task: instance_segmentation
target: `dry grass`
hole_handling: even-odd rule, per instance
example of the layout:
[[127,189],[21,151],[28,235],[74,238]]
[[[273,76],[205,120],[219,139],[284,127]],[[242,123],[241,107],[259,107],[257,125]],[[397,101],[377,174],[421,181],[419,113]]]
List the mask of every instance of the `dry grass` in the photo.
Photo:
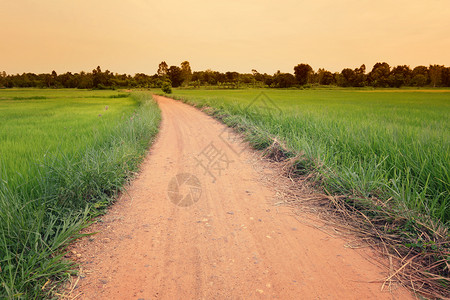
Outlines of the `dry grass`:
[[[260,152],[257,166],[263,166],[276,170],[275,174],[269,175],[265,172],[261,172],[264,181],[276,191],[278,205],[288,205],[294,207],[300,221],[334,236],[338,235],[354,239],[348,247],[370,247],[386,258],[383,263],[389,274],[380,284],[382,289],[392,289],[394,282],[409,288],[416,294],[430,298],[443,299],[450,299],[450,282],[449,275],[450,253],[450,241],[448,229],[441,225],[434,223],[430,220],[426,225],[418,221],[412,224],[408,223],[410,219],[391,208],[388,201],[383,201],[374,198],[368,199],[360,199],[347,195],[332,195],[318,185],[318,179],[311,171],[299,176],[298,165],[304,166],[303,157],[299,155],[289,158],[286,154],[288,152],[283,144],[274,139],[270,147]],[[318,226],[313,222],[307,223],[307,219],[310,214],[324,222],[325,226]],[[410,232],[404,229],[410,227]]]

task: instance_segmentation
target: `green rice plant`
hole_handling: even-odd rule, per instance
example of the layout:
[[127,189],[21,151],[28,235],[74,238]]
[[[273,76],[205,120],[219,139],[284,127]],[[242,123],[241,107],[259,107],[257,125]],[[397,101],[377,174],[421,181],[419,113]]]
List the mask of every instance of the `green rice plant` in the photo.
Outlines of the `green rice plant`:
[[[118,92],[104,91],[73,91],[18,90],[0,92],[0,128],[5,130],[0,133],[0,284],[0,298],[34,299],[45,297],[49,291],[41,289],[49,279],[56,283],[71,274],[72,263],[62,259],[65,247],[79,236],[79,231],[89,224],[90,218],[103,210],[112,201],[129,177],[133,175],[157,132],[160,119],[159,110],[148,93],[136,93],[126,97],[110,97]],[[25,100],[12,100],[16,91]],[[35,98],[44,94],[46,99]]]

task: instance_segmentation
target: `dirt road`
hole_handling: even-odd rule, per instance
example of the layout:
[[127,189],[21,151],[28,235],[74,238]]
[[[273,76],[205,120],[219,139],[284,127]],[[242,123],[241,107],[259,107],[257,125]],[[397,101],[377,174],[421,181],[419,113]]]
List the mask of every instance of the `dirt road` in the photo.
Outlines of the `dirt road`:
[[224,126],[190,106],[162,97],[156,97],[162,111],[163,120],[158,138],[145,161],[138,177],[108,213],[89,230],[100,233],[83,239],[72,247],[73,256],[81,263],[83,276],[71,293],[82,299],[373,299],[411,298],[409,292],[400,289],[392,293],[380,291],[381,281],[386,275],[385,271],[369,262],[370,252],[346,248],[343,240],[331,237],[322,231],[303,225],[290,215],[289,209],[272,206],[273,192],[258,180],[258,175],[248,160],[253,154],[223,132]]

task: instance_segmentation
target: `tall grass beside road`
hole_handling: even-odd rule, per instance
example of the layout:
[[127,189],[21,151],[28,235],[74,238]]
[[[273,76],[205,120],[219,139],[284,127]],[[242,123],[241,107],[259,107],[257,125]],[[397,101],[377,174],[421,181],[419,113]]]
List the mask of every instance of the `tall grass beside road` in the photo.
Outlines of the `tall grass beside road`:
[[160,112],[149,93],[119,94],[113,91],[39,90],[9,90],[0,92],[0,284],[0,298],[21,298],[26,299],[41,298],[49,295],[49,290],[53,285],[46,282],[56,282],[71,273],[71,263],[62,259],[65,247],[78,236],[79,230],[86,226],[90,218],[105,208],[115,197],[127,180],[136,170],[158,130],[160,119]]

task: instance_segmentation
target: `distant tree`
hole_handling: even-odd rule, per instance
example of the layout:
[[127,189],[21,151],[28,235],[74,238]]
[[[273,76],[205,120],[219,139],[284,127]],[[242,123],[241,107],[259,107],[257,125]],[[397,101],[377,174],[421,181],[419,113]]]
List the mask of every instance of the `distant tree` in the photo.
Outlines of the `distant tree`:
[[411,79],[410,84],[412,86],[422,87],[427,85],[427,81],[428,81],[427,77],[421,74],[417,74]]
[[256,69],[252,69],[252,79],[253,87],[256,87],[256,82],[258,81],[257,78],[261,76],[260,75],[259,73]]
[[434,87],[439,86],[442,82],[442,72],[444,68],[444,66],[438,65],[430,65],[429,68],[429,75],[431,83],[432,86]]
[[192,71],[190,65],[191,64],[187,61],[185,61],[181,63],[182,81],[183,85],[187,86],[191,80],[192,78]]
[[313,72],[313,70],[311,66],[307,64],[300,64],[294,67],[294,69],[295,78],[296,78],[298,84],[303,85],[310,82],[309,81],[310,77]]
[[51,74],[51,75],[53,86],[57,86],[58,75],[57,75],[56,71],[53,70]]
[[250,85],[250,84],[254,83],[254,78],[253,74],[248,73],[244,73],[239,75],[239,82],[246,85]]
[[225,73],[226,79],[227,81],[235,83],[239,81],[239,73],[237,72],[227,72]]
[[202,79],[202,83],[206,85],[216,85],[217,83],[217,76],[216,72],[215,72],[210,69],[208,69],[203,72],[201,77]]
[[221,88],[236,88],[242,86],[285,88],[301,83],[311,83],[324,85],[335,84],[342,86],[348,86],[359,87],[369,85],[378,87],[422,86],[430,85],[435,86],[450,86],[450,68],[440,65],[418,66],[411,70],[408,66],[402,65],[392,68],[386,63],[376,63],[370,73],[366,74],[365,64],[355,69],[345,68],[339,73],[332,73],[322,68],[315,73],[310,66],[305,64],[298,65],[294,68],[295,76],[291,74],[278,72],[273,75],[259,73],[255,68],[251,73],[228,72],[224,73],[210,70],[192,72],[188,61],[184,61],[180,67],[174,66],[168,67],[165,62],[161,62],[157,74],[150,76],[139,72],[133,76],[125,74],[112,73],[108,70],[102,72],[100,65],[89,73],[84,72],[76,73],[67,72],[59,75],[54,71],[42,74],[26,73],[9,75],[5,72],[0,72],[0,88],[25,87],[52,88],[56,87],[69,88],[99,89],[120,87],[125,88],[141,87],[146,88],[161,87],[165,81],[169,81],[175,87],[191,82],[192,86],[199,87],[203,85],[216,85]]
[[270,86],[272,85],[273,81],[273,76],[269,74],[265,73],[263,74],[262,75],[262,80],[265,86],[271,87]]
[[80,79],[79,83],[78,88],[85,89],[90,89],[94,87],[92,74],[88,74],[83,71],[81,72],[80,73]]
[[356,87],[361,87],[366,86],[367,82],[366,68],[365,64],[363,64],[358,68],[357,68],[353,71],[355,72],[355,76],[352,87],[353,86]]
[[296,80],[295,76],[289,73],[281,73],[279,70],[275,75],[274,73],[273,80],[271,85],[272,87],[281,88],[288,88],[293,86],[296,84]]
[[428,78],[428,68],[425,66],[417,66],[412,70],[412,74],[413,76],[418,75],[423,75]]
[[93,77],[92,75],[93,81],[93,87],[96,88],[100,88],[104,83],[103,74],[100,66],[96,66],[98,67],[92,71]]
[[67,72],[58,76],[58,81],[61,86],[65,88],[73,88],[77,87],[76,82],[75,80],[74,82],[74,76],[71,72]]
[[182,70],[180,67],[176,66],[170,66],[170,67],[167,72],[167,75],[171,82],[173,87],[179,87],[182,83],[183,81]]
[[6,77],[7,76],[5,71],[1,71],[3,72],[0,72],[0,88],[4,88],[5,87]]
[[442,69],[442,86],[450,87],[450,67],[447,67]]
[[252,69],[252,75],[251,73],[252,78],[251,83],[252,81],[253,87],[263,87],[265,84],[265,75],[267,75],[268,74],[263,74],[259,73],[256,69]]
[[359,67],[360,68],[355,68],[354,70],[347,68],[343,69],[339,75],[339,73],[335,75],[335,78],[336,82],[339,86],[346,87],[362,87],[367,85],[367,76],[365,73],[366,68],[364,64]]
[[354,86],[354,81],[356,77],[355,71],[349,68],[346,68],[341,71],[341,75],[343,80],[341,84],[341,86],[348,87]]
[[415,86],[424,86],[428,84],[429,82],[429,75],[428,68],[425,66],[416,66],[412,71],[410,85]]
[[320,79],[319,83],[322,85],[330,85],[335,83],[335,80],[333,74],[329,71],[324,71],[321,76]]
[[[45,87],[49,88],[53,86],[54,81],[52,76],[50,75],[52,74],[43,74],[42,79],[43,77],[43,87]],[[20,81],[19,86],[22,86],[23,88],[23,83],[27,81],[23,80],[23,76],[22,79]]]
[[385,62],[381,63],[377,63],[373,66],[372,70],[368,75],[370,82],[371,85],[377,87],[388,87],[389,85],[390,65]]
[[405,85],[409,85],[411,81],[412,72],[408,65],[401,65],[393,68],[389,76],[389,85],[392,87],[396,87],[398,88]]
[[168,64],[164,61],[163,61],[159,64],[157,72],[158,76],[162,77],[166,77],[168,70]]
[[136,83],[136,84],[138,87],[147,88],[151,86],[152,80],[150,76],[143,73],[139,73],[135,74],[134,78],[133,78]]
[[103,73],[99,65],[97,68],[92,71],[92,76],[93,88],[100,89],[107,89],[112,87],[112,83],[111,82],[113,75],[109,70],[104,71]]
[[318,83],[322,85],[328,85],[332,83],[333,81],[333,77],[332,73],[322,68],[319,68],[316,74],[317,79],[317,83]]

